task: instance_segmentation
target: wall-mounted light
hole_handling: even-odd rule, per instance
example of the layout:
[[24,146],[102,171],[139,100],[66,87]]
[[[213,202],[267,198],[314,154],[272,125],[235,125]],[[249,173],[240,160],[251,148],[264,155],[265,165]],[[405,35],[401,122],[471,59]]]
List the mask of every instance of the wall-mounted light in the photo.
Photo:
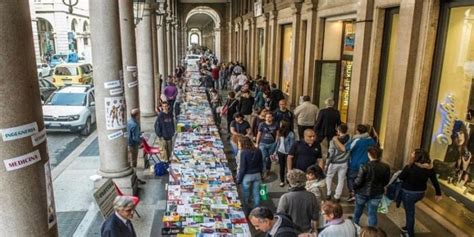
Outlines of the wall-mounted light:
[[134,19],[134,23],[136,27],[138,24],[143,18],[144,11],[146,0],[133,0],[133,5]]

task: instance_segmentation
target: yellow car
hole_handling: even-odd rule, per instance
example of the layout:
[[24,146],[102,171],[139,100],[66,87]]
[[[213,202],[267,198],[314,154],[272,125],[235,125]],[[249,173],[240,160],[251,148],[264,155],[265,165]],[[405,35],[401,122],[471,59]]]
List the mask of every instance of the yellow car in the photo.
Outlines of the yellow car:
[[92,65],[85,63],[66,63],[64,64],[60,64],[55,67],[52,81],[55,86],[60,87],[68,85],[79,84],[93,84],[92,77]]

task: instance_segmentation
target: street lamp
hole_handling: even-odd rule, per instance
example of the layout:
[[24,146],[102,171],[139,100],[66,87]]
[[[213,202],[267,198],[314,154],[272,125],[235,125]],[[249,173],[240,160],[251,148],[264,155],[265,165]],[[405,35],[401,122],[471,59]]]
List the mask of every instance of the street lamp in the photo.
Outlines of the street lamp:
[[[71,15],[73,12],[73,7],[77,5],[79,0],[62,0],[63,4],[67,6],[68,6],[68,10]],[[67,2],[69,3],[66,3]]]
[[134,19],[134,23],[136,27],[138,24],[143,18],[144,11],[145,5],[146,0],[133,0],[133,5]]

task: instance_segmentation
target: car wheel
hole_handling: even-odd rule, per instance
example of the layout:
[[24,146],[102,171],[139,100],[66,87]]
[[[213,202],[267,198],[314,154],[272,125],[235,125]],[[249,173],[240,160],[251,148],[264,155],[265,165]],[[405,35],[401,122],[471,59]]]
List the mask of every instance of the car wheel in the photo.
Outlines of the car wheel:
[[89,117],[86,122],[85,127],[82,129],[81,134],[83,136],[88,136],[90,134],[91,130],[91,120]]

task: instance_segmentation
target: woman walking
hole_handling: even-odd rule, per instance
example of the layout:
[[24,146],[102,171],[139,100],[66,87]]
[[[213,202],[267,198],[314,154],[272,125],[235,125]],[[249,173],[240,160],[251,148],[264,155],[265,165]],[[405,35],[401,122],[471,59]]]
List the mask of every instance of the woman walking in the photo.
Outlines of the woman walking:
[[434,186],[436,194],[435,199],[437,202],[442,199],[440,186],[437,179],[431,160],[427,152],[421,149],[416,149],[412,154],[407,164],[398,177],[402,182],[401,200],[405,209],[406,217],[406,227],[402,227],[405,236],[414,237],[415,211],[415,204],[424,197],[427,186],[428,178]]
[[288,153],[291,147],[295,141],[295,136],[294,132],[290,130],[290,126],[286,120],[281,120],[279,131],[280,137],[277,143],[276,150],[276,155],[277,153],[280,169],[280,187],[286,186],[285,185],[285,178],[286,174],[285,170],[287,165],[286,164]]
[[[261,177],[263,169],[263,164],[261,151],[255,147],[253,143],[250,138],[239,134],[238,139],[238,147],[240,151],[240,162],[239,169],[237,175],[237,184],[242,184],[243,196],[243,206],[245,211],[249,211],[253,208],[257,207],[260,203],[259,188],[261,181]],[[252,196],[253,206],[249,206],[249,200],[251,194]]]
[[263,178],[265,179],[268,175],[271,168],[271,162],[269,158],[271,154],[273,154],[276,146],[276,142],[279,138],[279,124],[273,120],[273,115],[271,112],[267,112],[265,116],[265,121],[261,123],[258,128],[258,132],[256,142],[257,147],[261,150],[265,165],[265,172]]

